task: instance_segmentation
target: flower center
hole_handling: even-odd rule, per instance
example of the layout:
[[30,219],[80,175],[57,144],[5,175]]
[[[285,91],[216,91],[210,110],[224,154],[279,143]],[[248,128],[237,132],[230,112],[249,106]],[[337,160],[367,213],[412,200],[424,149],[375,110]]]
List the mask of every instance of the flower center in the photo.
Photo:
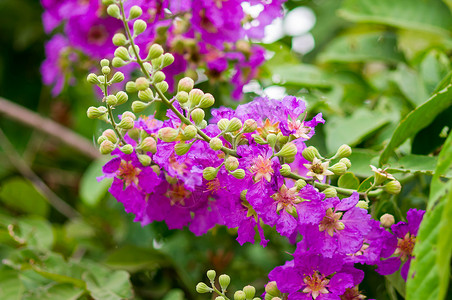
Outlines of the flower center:
[[340,296],[340,299],[343,300],[362,300],[366,298],[366,296],[362,295],[357,286],[353,288],[347,288],[344,294]]
[[285,209],[289,214],[297,212],[294,205],[299,203],[303,201],[298,197],[298,192],[295,187],[288,189],[284,184],[280,189],[278,193],[275,193],[272,197],[277,203],[277,212],[278,212],[283,209]]
[[271,165],[271,160],[260,155],[259,155],[257,159],[255,160],[253,165],[250,169],[251,171],[254,175],[254,179],[256,182],[261,180],[261,178],[265,178],[268,181],[270,181],[272,176],[274,172]]
[[88,34],[88,41],[91,43],[98,45],[103,45],[107,39],[108,35],[108,34],[104,26],[102,25],[96,25],[92,27],[91,28]]
[[326,214],[320,223],[319,228],[320,231],[327,231],[328,234],[332,237],[334,233],[344,229],[345,226],[344,223],[339,221],[342,215],[342,213],[337,213],[333,212],[332,208],[329,208],[326,213]]
[[316,299],[320,294],[326,294],[330,292],[325,288],[328,286],[329,280],[327,279],[316,271],[313,275],[310,276],[306,276],[303,280],[303,281],[306,286],[303,290],[304,291],[301,292],[310,294],[312,297],[312,299]]
[[138,188],[138,176],[141,171],[141,169],[137,168],[129,161],[122,160],[120,164],[120,166],[117,172],[117,176],[122,179],[123,179],[126,187],[130,185],[133,182]]
[[395,252],[396,255],[400,255],[402,261],[404,261],[409,257],[411,256],[415,243],[415,236],[411,236],[408,232],[403,239],[398,238],[398,243],[397,248]]
[[262,136],[265,138],[266,138],[268,134],[277,134],[280,132],[279,127],[279,122],[272,123],[269,119],[266,119],[262,127],[258,128],[257,127],[257,132]]
[[207,182],[206,184],[207,188],[207,190],[213,193],[213,194],[217,192],[221,189],[221,186],[218,178],[216,178],[212,180]]
[[185,200],[191,195],[191,191],[185,189],[184,185],[182,184],[177,184],[179,183],[171,185],[171,186],[165,195],[169,198],[170,198],[170,202],[171,206],[176,205],[185,206]]
[[295,133],[293,134],[296,138],[300,138],[301,137],[305,139],[309,139],[309,136],[307,135],[311,130],[311,128],[307,126],[304,126],[304,122],[299,121],[301,120],[298,120],[294,121],[290,121],[288,122],[288,126],[289,130],[295,130]]
[[173,154],[169,159],[169,163],[171,167],[172,168],[179,174],[181,175],[184,174],[185,170],[186,170],[187,166],[185,163],[181,163],[177,161],[175,155]]

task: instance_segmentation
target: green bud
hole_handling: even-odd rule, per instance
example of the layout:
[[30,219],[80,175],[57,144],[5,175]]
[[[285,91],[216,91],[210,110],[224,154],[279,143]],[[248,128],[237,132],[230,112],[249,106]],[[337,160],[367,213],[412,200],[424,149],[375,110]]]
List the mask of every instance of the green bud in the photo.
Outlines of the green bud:
[[290,143],[285,144],[278,153],[274,154],[277,156],[282,157],[291,157],[296,155],[297,153],[297,147],[292,142],[288,142]]
[[333,172],[336,175],[342,175],[346,173],[347,169],[347,167],[344,163],[340,162],[339,162],[330,167],[329,170]]
[[274,297],[279,295],[280,293],[279,289],[277,287],[276,281],[270,281],[265,287],[265,291],[266,293],[271,295],[274,296]]
[[381,225],[385,228],[390,228],[395,222],[394,216],[386,213],[380,217],[380,221]]
[[179,92],[183,91],[188,93],[192,90],[194,86],[194,82],[192,78],[188,77],[185,77],[181,79],[178,84],[178,92]]
[[104,131],[102,135],[103,136],[113,143],[115,144],[118,141],[115,131],[111,129],[108,129]]
[[112,0],[102,0],[102,4],[105,5],[109,5],[114,3],[116,1]]
[[157,58],[161,56],[162,56],[163,52],[163,47],[158,44],[154,44],[150,47],[147,58],[146,59],[147,61],[156,59]]
[[320,155],[318,151],[315,147],[311,146],[310,146],[306,148],[302,151],[302,156],[307,160],[311,162],[315,159],[313,158],[320,158]]
[[102,67],[102,70],[101,70],[104,75],[106,75],[110,74],[111,71],[110,67],[106,66]]
[[218,138],[215,137],[210,140],[209,145],[212,150],[217,151],[221,149],[223,145],[223,142]]
[[160,82],[156,84],[155,85],[156,89],[158,89],[163,93],[164,93],[168,90],[169,86],[167,82],[165,81],[161,81],[163,82]]
[[138,155],[138,158],[140,162],[143,166],[149,166],[151,164],[152,160],[150,156],[143,154],[142,155]]
[[131,154],[133,151],[133,146],[129,144],[128,144],[124,145],[124,146],[120,148],[121,152],[123,152],[125,154]]
[[110,62],[109,61],[108,59],[102,59],[100,62],[101,67],[108,67]]
[[203,282],[199,282],[196,286],[196,291],[199,293],[205,293],[212,292],[213,290],[213,289],[209,287]]
[[131,20],[132,20],[141,16],[142,14],[142,10],[140,6],[135,5],[133,6],[132,6],[129,12],[129,16],[128,19]]
[[124,61],[128,61],[132,58],[130,58],[128,50],[125,47],[121,46],[115,49],[114,56],[119,58],[123,60]]
[[165,142],[172,142],[176,140],[179,134],[178,130],[175,129],[170,127],[164,127],[159,130],[158,135],[159,139]]
[[252,136],[256,143],[261,144],[259,145],[263,145],[268,144],[266,140],[264,140],[261,136],[257,134],[253,134]]
[[189,143],[180,142],[175,145],[174,148],[176,155],[182,156],[183,155],[187,153],[190,149],[192,145],[193,144]]
[[226,130],[228,132],[234,132],[240,130],[242,126],[242,121],[241,123],[240,119],[234,117],[234,118],[231,119],[228,126]]
[[206,93],[202,98],[199,104],[199,107],[202,108],[206,108],[210,107],[215,103],[215,99],[214,98],[210,93]]
[[289,137],[288,136],[284,136],[280,131],[277,135],[277,143],[278,143],[282,145],[287,143],[289,139]]
[[216,271],[214,270],[211,270],[207,271],[207,276],[211,282],[215,280],[216,275]]
[[119,19],[120,17],[120,10],[117,4],[112,4],[107,7],[107,11],[108,15],[109,15],[115,18]]
[[356,207],[362,208],[367,210],[369,207],[368,202],[361,200],[356,204]]
[[264,297],[264,300],[272,300],[278,298],[276,297],[275,297],[267,293],[266,293]]
[[99,74],[98,79],[101,83],[104,83],[105,81],[105,76],[104,75],[100,75]]
[[156,58],[151,60],[151,64],[155,70],[160,70],[162,68],[163,60],[163,56],[163,55]]
[[90,73],[87,77],[87,81],[92,84],[98,84],[101,82],[98,79],[97,75],[93,73]]
[[240,291],[236,291],[234,294],[234,300],[246,300],[246,296],[244,292],[239,290]]
[[202,91],[199,89],[192,89],[189,93],[189,97],[188,99],[192,108],[197,106],[200,102],[204,95],[203,91]]
[[386,184],[384,185],[384,189],[387,193],[397,195],[395,194],[399,194],[401,190],[401,185],[399,181],[395,180],[391,180]]
[[222,290],[222,291],[226,291],[226,290],[230,283],[230,277],[228,275],[224,274],[223,274],[219,276],[219,283]]
[[128,117],[135,121],[136,119],[136,118],[135,114],[129,111],[125,111],[122,115],[122,118]]
[[152,78],[154,83],[158,83],[164,81],[166,77],[164,73],[162,71],[158,71],[155,73],[154,74]]
[[294,162],[295,158],[295,154],[294,156],[284,157],[284,159],[285,163],[289,163],[289,164],[293,162]]
[[351,155],[352,151],[351,147],[345,144],[344,144],[340,146],[335,155],[335,158],[342,158],[347,157]]
[[307,184],[305,180],[301,179],[300,179],[296,181],[295,184],[296,189],[299,190],[303,189]]
[[243,288],[243,292],[245,293],[246,297],[246,299],[253,299],[254,295],[255,297],[256,290],[254,286],[248,285]]
[[117,33],[113,36],[112,41],[115,46],[123,46],[127,44],[127,40],[125,35],[121,33]]
[[134,57],[135,57],[135,53],[137,53],[139,56],[140,50],[139,46],[135,45],[134,46],[130,45],[128,48],[128,50],[131,56]]
[[193,139],[196,135],[197,134],[197,130],[195,126],[191,125],[188,125],[188,126],[184,128],[183,133],[184,138],[188,140],[189,140]]
[[242,130],[245,133],[249,133],[254,132],[257,128],[257,124],[255,120],[251,119],[247,119],[244,123]]
[[114,57],[112,61],[112,66],[116,68],[118,68],[124,66],[128,64],[129,63],[125,61],[120,58],[116,57]]
[[102,142],[99,149],[101,154],[108,154],[112,152],[116,147],[112,142],[107,139]]
[[137,36],[142,33],[146,30],[147,26],[146,22],[142,20],[136,20],[133,25],[134,36]]
[[125,92],[121,91],[120,91],[116,94],[117,104],[118,105],[120,105],[126,103],[128,100],[128,96]]
[[103,106],[98,107],[94,107],[92,106],[88,108],[87,113],[88,118],[92,119],[96,119],[100,117],[101,117],[108,112],[107,108]]
[[134,101],[132,104],[132,111],[135,113],[139,113],[143,111],[147,108],[148,104],[145,103],[140,101]]
[[282,176],[286,176],[290,175],[291,171],[291,167],[287,164],[283,164],[281,167],[280,172]]
[[147,89],[148,87],[149,89],[149,81],[144,77],[140,77],[135,80],[135,86],[137,90],[142,91]]
[[188,93],[183,91],[176,93],[176,98],[179,103],[182,104],[186,103],[188,100]]
[[154,96],[152,90],[149,88],[148,88],[144,90],[140,90],[138,93],[138,98],[143,101],[148,102],[149,102],[154,100]]
[[[204,179],[209,181],[214,179],[216,176],[218,172],[218,170],[216,168],[212,167],[206,167],[203,171],[203,177]],[[221,276],[220,277],[221,279]]]
[[351,166],[351,163],[349,159],[347,158],[341,158],[339,162],[344,163],[346,166],[348,170]]
[[198,125],[197,125],[199,129],[205,129],[207,126],[208,125],[206,120],[202,120],[200,124]]
[[236,178],[239,179],[243,179],[245,176],[245,171],[242,169],[236,169],[233,173],[232,171],[232,175]]
[[237,158],[232,156],[229,156],[225,161],[225,166],[226,170],[231,171],[233,171],[237,169],[239,165],[239,162]]
[[171,65],[174,61],[175,60],[174,56],[170,53],[165,53],[163,56],[163,66],[161,67],[165,67]]
[[204,120],[205,114],[205,113],[202,109],[198,108],[191,112],[191,117],[195,124],[199,124]]
[[332,198],[337,196],[337,192],[335,188],[331,187],[328,188],[321,192],[326,195],[324,196],[327,198]]
[[228,119],[222,118],[224,119],[220,119],[217,124],[218,128],[222,131],[225,131],[226,129],[229,125],[230,121]]
[[214,299],[217,300],[224,300],[226,299],[222,296],[218,296]]
[[134,81],[130,81],[126,83],[126,87],[125,87],[127,92],[130,93],[138,92],[137,91],[136,85]]
[[132,128],[134,129],[128,130],[128,132],[127,132],[130,138],[134,140],[138,141],[140,137],[140,131],[142,131],[137,128]]
[[97,143],[100,145],[103,141],[108,140],[106,136],[103,135],[98,138]]
[[111,106],[115,106],[117,103],[118,102],[116,96],[112,95],[110,95],[106,97],[106,103]]
[[118,127],[124,129],[128,130],[133,128],[134,126],[134,120],[132,118],[128,117],[123,117],[118,125]]
[[116,72],[113,76],[111,80],[111,83],[118,83],[123,81],[124,79],[124,75],[123,73],[118,71],[119,72]]
[[143,151],[146,152],[156,153],[157,150],[156,145],[157,147],[155,139],[152,137],[145,137],[147,138],[143,139],[138,147],[138,149]]
[[277,138],[278,137],[274,134],[268,134],[266,139],[268,143],[272,148],[275,147]]

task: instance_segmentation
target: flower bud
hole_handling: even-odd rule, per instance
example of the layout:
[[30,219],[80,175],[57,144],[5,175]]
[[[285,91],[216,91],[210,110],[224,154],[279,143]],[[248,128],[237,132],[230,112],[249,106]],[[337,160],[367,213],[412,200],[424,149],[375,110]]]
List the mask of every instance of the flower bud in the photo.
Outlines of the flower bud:
[[307,184],[305,180],[301,179],[300,179],[296,181],[295,184],[296,189],[299,190],[303,189]]
[[339,162],[344,163],[346,166],[348,170],[351,166],[351,163],[349,159],[347,158],[341,158]]
[[268,144],[266,140],[264,140],[261,136],[257,134],[253,134],[252,136],[256,143],[261,144],[259,145],[263,145]]
[[231,171],[233,171],[237,169],[239,165],[239,162],[237,158],[232,156],[229,156],[225,161],[225,166],[226,170]]
[[111,83],[118,83],[123,81],[124,79],[124,75],[123,73],[118,71],[119,72],[116,72],[113,76],[111,80]]
[[146,137],[146,138],[142,140],[138,148],[138,149],[143,151],[146,152],[156,153],[157,149],[156,147],[157,147],[155,139],[152,137]]
[[333,172],[336,175],[342,175],[346,173],[347,169],[346,165],[344,163],[340,162],[339,162],[330,167],[329,170]]
[[128,61],[132,58],[130,58],[128,50],[125,47],[121,46],[117,48],[116,49],[114,52],[114,56],[119,58],[123,60],[124,61]]
[[195,124],[200,124],[204,118],[205,117],[205,113],[202,109],[198,108],[197,108],[191,112],[191,117]]
[[101,82],[98,79],[97,75],[93,73],[90,73],[87,77],[87,81],[92,84],[98,84]]
[[229,125],[230,121],[228,119],[222,118],[224,119],[220,119],[217,124],[218,128],[222,131],[225,131],[226,129]]
[[160,83],[155,84],[155,88],[160,90],[163,94],[164,93],[168,90],[169,86],[167,82],[165,81],[161,81],[163,82],[158,82]]
[[297,147],[292,142],[288,142],[290,143],[285,144],[278,153],[274,154],[277,156],[282,157],[291,157],[296,155],[297,153]]
[[205,129],[207,126],[208,125],[206,120],[202,120],[202,122],[198,125],[197,125],[199,129]]
[[226,291],[226,290],[230,283],[230,277],[228,275],[224,274],[223,274],[219,276],[219,283],[222,290],[222,291]]
[[109,61],[108,59],[102,59],[100,62],[101,67],[108,67],[110,62]]
[[87,113],[88,118],[93,119],[99,118],[100,117],[107,113],[107,108],[103,106],[98,107],[94,107],[92,106],[88,108]]
[[206,108],[210,107],[215,103],[215,99],[214,98],[210,93],[206,93],[202,98],[199,104],[199,107],[202,108]]
[[234,294],[234,300],[246,300],[246,296],[244,292],[240,290],[238,292],[237,290]]
[[342,158],[347,157],[351,155],[352,151],[351,147],[348,145],[344,144],[340,146],[335,155],[336,158]]
[[134,46],[130,45],[128,48],[128,50],[130,54],[134,59],[136,55],[135,54],[136,52],[139,56],[140,50],[139,46],[135,45]]
[[278,137],[274,134],[268,134],[266,139],[268,143],[272,148],[275,147],[277,138]]
[[264,300],[272,300],[277,298],[280,299],[277,297],[275,298],[275,297],[267,293],[266,293],[264,297]]
[[240,119],[234,117],[230,120],[226,130],[228,132],[234,132],[240,130],[242,126],[242,121],[241,123]]
[[112,142],[107,139],[102,142],[99,149],[101,154],[108,154],[112,152],[115,148],[116,147]]
[[199,293],[205,293],[212,292],[213,290],[213,289],[209,287],[203,282],[199,282],[196,286],[196,291]]
[[232,174],[235,178],[239,179],[243,179],[245,176],[245,171],[242,169],[236,169],[236,170],[232,172]]
[[197,134],[197,130],[195,126],[191,125],[188,125],[188,126],[184,128],[183,133],[184,138],[188,140],[189,140],[193,139],[196,135]]
[[116,96],[112,95],[110,95],[106,97],[106,103],[111,106],[115,106],[117,103],[118,102]]
[[154,83],[158,83],[164,81],[166,77],[164,73],[161,71],[156,71],[158,72],[154,73],[153,77],[153,81]]
[[179,134],[178,130],[175,129],[170,127],[163,127],[165,128],[161,128],[158,132],[158,135],[159,139],[165,142],[172,142],[176,140]]
[[116,1],[112,0],[102,0],[102,4],[105,5],[109,5],[114,3]]
[[125,61],[120,58],[116,57],[114,57],[112,61],[112,66],[116,68],[118,68],[124,66],[128,64],[129,63]]
[[101,70],[104,75],[106,75],[110,74],[111,70],[110,67],[106,66],[103,66]]
[[191,107],[196,107],[200,102],[204,95],[203,91],[202,91],[199,89],[192,89],[189,93],[189,98],[188,98]]
[[150,156],[144,154],[142,155],[138,155],[139,162],[144,166],[149,166],[151,164],[152,160]]
[[112,129],[108,129],[104,131],[102,135],[103,136],[110,141],[115,144],[118,140],[115,131]]
[[120,17],[120,10],[117,4],[112,4],[107,7],[107,11],[108,15],[109,15],[115,18],[119,19]]
[[218,138],[215,137],[210,140],[209,145],[211,149],[217,151],[221,149],[223,145],[223,142]]
[[302,156],[307,160],[311,162],[315,159],[313,158],[320,158],[320,155],[318,151],[315,147],[311,146],[310,146],[306,148],[302,151]]
[[211,282],[215,280],[216,275],[216,271],[214,270],[211,270],[207,271],[207,276]]
[[242,130],[245,133],[249,133],[254,132],[257,128],[257,124],[255,120],[251,119],[247,119],[244,123]]
[[133,146],[129,144],[128,144],[124,145],[124,146],[120,148],[121,152],[123,152],[125,154],[131,154],[133,151]]
[[105,76],[104,75],[100,75],[99,74],[98,79],[101,83],[104,83],[105,81]]
[[288,136],[284,136],[280,131],[277,135],[277,143],[281,144],[281,145],[285,144],[289,141],[289,137]]
[[284,157],[285,163],[289,163],[287,164],[293,163],[295,159],[295,155],[293,156]]
[[127,92],[129,93],[133,93],[137,91],[137,89],[134,81],[130,81],[126,83],[126,87],[125,87]]
[[255,297],[256,290],[254,286],[248,285],[243,288],[243,292],[245,293],[246,297],[246,299],[253,299],[254,295]]
[[380,221],[381,225],[385,228],[390,228],[395,222],[394,216],[386,213],[380,217]]
[[[216,176],[218,172],[218,170],[216,168],[212,167],[206,167],[203,171],[203,177],[204,179],[209,181],[214,179]],[[221,276],[220,277],[221,279]]]
[[125,111],[121,116],[121,118],[129,117],[130,118],[135,121],[136,119],[136,118],[135,114],[129,111]]
[[337,196],[337,192],[335,188],[331,187],[328,188],[321,192],[326,195],[324,196],[327,198],[332,198]]
[[144,77],[140,77],[135,80],[135,86],[137,90],[142,91],[147,89],[148,87],[149,89],[149,81]]
[[159,57],[163,54],[163,47],[158,44],[154,44],[150,47],[147,58],[146,59],[147,61],[155,59]]
[[188,93],[193,89],[194,85],[194,80],[189,77],[185,77],[181,79],[178,84],[178,92],[179,92],[183,91]]
[[282,176],[286,176],[290,175],[291,171],[291,167],[287,164],[283,164],[281,167],[280,172]]
[[102,135],[98,138],[97,143],[100,145],[103,141],[108,140],[106,136]]
[[401,190],[401,185],[399,181],[395,180],[391,180],[386,184],[384,185],[384,189],[387,193],[397,195],[395,194],[399,194]]
[[188,93],[183,91],[176,93],[176,98],[179,103],[182,104],[186,103],[188,100]]
[[118,105],[120,105],[126,103],[128,100],[128,96],[125,92],[121,91],[120,91],[116,94],[117,104]]
[[147,26],[146,22],[140,19],[138,20],[136,20],[133,25],[134,36],[137,36],[142,33],[146,30]]
[[134,120],[132,118],[128,117],[122,117],[122,118],[119,124],[118,125],[120,128],[128,130],[133,128],[134,126]]
[[132,20],[141,16],[142,14],[142,10],[140,6],[135,5],[133,6],[132,6],[129,12],[129,16],[128,19],[131,20]]
[[143,101],[148,102],[149,102],[154,100],[154,96],[152,90],[149,88],[148,88],[144,90],[140,90],[138,93],[138,98]]
[[175,60],[174,56],[170,53],[165,53],[163,56],[163,66],[161,67],[165,67],[171,65],[174,61]]
[[113,36],[112,41],[115,46],[123,46],[127,44],[127,40],[125,35],[121,33],[117,33]]
[[135,113],[139,113],[143,111],[147,108],[148,104],[145,103],[140,101],[134,101],[132,104],[132,111]]
[[280,292],[277,287],[276,281],[270,281],[265,287],[265,292],[273,296],[277,296],[281,293]]
[[174,147],[175,154],[181,156],[187,153],[190,149],[192,145],[193,144],[189,143],[179,142],[181,143],[177,143]]
[[367,210],[369,207],[368,202],[361,200],[356,204],[356,207],[360,208],[365,209]]
[[218,296],[214,299],[217,300],[224,300],[226,299],[222,296]]

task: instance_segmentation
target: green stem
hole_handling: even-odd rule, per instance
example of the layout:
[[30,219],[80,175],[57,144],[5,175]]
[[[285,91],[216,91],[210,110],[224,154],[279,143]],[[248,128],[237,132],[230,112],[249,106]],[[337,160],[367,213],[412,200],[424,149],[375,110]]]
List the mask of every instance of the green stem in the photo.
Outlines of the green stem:
[[[106,103],[105,103],[108,110],[108,114],[110,119],[111,126],[112,125],[115,132],[118,136],[122,144],[124,145],[128,144],[127,143],[124,139],[122,135],[118,129],[117,126],[116,122],[115,122],[111,106]],[[105,99],[107,98],[108,94],[108,88],[107,79],[107,75],[104,74],[104,95]]]

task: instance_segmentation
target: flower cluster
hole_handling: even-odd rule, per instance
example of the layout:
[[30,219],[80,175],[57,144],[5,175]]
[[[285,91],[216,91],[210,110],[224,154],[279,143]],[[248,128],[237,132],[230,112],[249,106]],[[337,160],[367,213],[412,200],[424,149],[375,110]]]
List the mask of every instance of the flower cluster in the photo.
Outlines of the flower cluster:
[[[128,22],[140,16],[149,24],[135,42],[142,49],[146,50],[154,43],[159,43],[175,55],[175,62],[167,71],[169,85],[172,90],[174,76],[183,73],[195,78],[197,69],[202,68],[210,78],[232,82],[234,86],[233,97],[239,99],[244,85],[257,75],[257,67],[264,62],[264,51],[262,47],[252,44],[251,41],[263,39],[264,28],[282,13],[282,0],[267,1],[259,0],[246,1],[242,0],[218,1],[183,1],[129,0],[124,2],[124,8],[128,15]],[[120,13],[111,8],[108,12],[108,6],[117,2],[110,0],[91,0],[87,1],[67,0],[60,1],[50,0],[40,0],[44,9],[43,22],[46,33],[56,32],[46,46],[46,59],[42,65],[43,83],[54,85],[53,94],[60,94],[66,80],[72,73],[72,68],[82,65],[74,63],[91,58],[95,60],[111,56],[117,46],[125,40],[122,22],[114,17]],[[258,15],[246,13],[244,8],[251,6],[256,11],[261,11]],[[226,71],[234,69],[232,79],[225,78]],[[124,66],[123,71],[126,75],[130,74],[133,68]],[[63,25],[63,34],[59,29]]]

